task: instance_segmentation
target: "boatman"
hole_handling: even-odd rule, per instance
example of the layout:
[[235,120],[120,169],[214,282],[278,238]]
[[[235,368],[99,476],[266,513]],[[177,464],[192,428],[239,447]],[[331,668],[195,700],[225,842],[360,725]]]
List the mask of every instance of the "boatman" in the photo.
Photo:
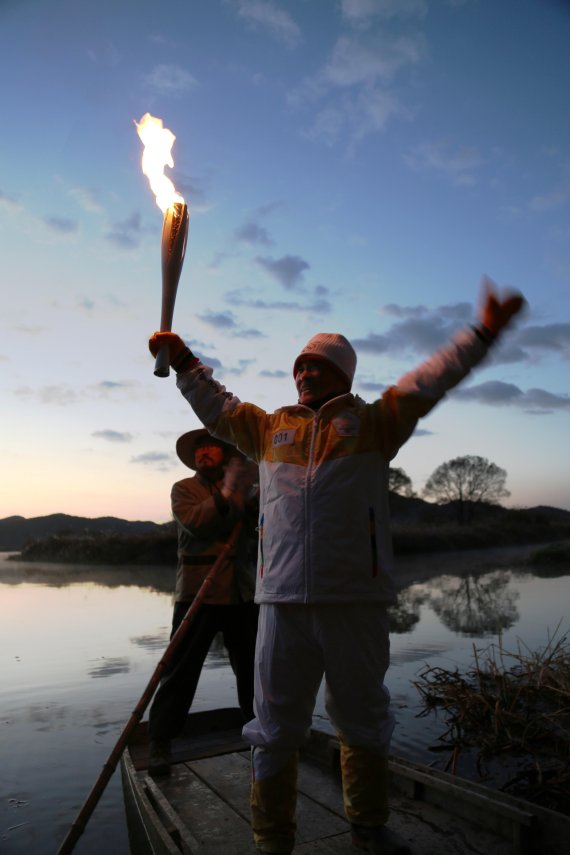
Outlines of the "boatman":
[[153,354],[167,344],[178,387],[204,425],[217,437],[236,446],[245,456],[260,463],[260,532],[256,594],[260,609],[256,657],[254,718],[244,726],[243,736],[252,746],[251,818],[258,852],[289,855],[295,846],[297,751],[307,737],[320,684],[324,675],[326,711],[339,734],[344,805],[354,845],[367,852],[400,855],[411,852],[410,847],[388,828],[388,751],[394,723],[384,678],[389,663],[388,606],[396,601],[388,507],[388,478],[390,462],[413,432],[418,422],[485,357],[495,340],[525,302],[520,294],[501,295],[487,282],[477,323],[457,333],[452,340],[369,405],[351,392],[357,357],[349,341],[339,333],[315,334],[292,363],[299,403],[269,413],[230,394],[175,333],[155,333],[148,343]]
[[253,718],[254,656],[259,607],[254,603],[255,565],[257,551],[258,471],[254,463],[245,461],[235,448],[210,435],[207,430],[201,428],[184,434],[177,440],[176,449],[179,459],[197,474],[174,483],[171,493],[171,505],[178,536],[178,559],[172,629],[174,635],[213,564],[223,550],[237,522],[242,526],[235,546],[223,561],[205,598],[174,657],[168,665],[150,710],[149,721],[150,744],[149,771],[154,778],[170,774],[171,740],[182,730],[195,693],[205,658],[215,636],[221,634],[236,678],[238,699],[245,721]]

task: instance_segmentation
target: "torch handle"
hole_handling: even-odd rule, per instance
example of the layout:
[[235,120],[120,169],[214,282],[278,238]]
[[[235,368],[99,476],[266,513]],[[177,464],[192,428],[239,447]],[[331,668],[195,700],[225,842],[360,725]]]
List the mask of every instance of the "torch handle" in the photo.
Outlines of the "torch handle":
[[[185,254],[189,220],[188,210],[186,204],[176,202],[167,209],[164,217],[161,247],[162,269],[162,299],[161,322],[160,330],[170,332],[171,328],[177,289]],[[162,345],[158,351],[155,362],[154,375],[161,378],[169,377],[169,345]]]
[[169,376],[170,372],[169,367],[170,367],[169,356],[169,349],[168,345],[162,345],[159,349],[156,356],[155,362],[154,375],[161,378],[165,378]]

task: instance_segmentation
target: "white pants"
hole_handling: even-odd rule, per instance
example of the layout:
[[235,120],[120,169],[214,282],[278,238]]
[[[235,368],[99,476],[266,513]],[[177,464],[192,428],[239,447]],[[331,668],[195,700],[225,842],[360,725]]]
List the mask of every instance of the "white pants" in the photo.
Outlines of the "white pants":
[[256,648],[254,718],[243,729],[243,738],[253,746],[253,765],[255,777],[261,780],[274,774],[284,765],[291,753],[304,744],[310,728],[317,695],[323,676],[325,680],[325,708],[340,736],[346,744],[363,746],[387,755],[395,720],[390,711],[390,695],[383,682],[389,663],[389,636],[386,609],[381,604],[287,605],[261,604]]

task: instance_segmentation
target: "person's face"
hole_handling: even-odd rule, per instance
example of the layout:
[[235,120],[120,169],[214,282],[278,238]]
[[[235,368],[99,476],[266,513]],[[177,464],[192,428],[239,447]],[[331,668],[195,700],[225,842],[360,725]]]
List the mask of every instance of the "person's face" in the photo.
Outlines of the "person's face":
[[222,466],[224,459],[224,450],[216,443],[206,443],[200,445],[195,449],[194,458],[196,469],[198,471],[211,470]]
[[320,400],[342,394],[348,391],[348,384],[328,362],[321,360],[307,359],[299,362],[294,378],[298,394],[299,403],[307,405]]

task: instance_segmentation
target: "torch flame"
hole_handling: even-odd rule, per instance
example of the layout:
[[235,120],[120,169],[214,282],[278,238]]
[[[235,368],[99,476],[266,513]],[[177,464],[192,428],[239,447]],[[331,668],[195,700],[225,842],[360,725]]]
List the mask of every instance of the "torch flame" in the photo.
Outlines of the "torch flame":
[[149,180],[151,189],[155,195],[158,207],[165,213],[176,202],[184,204],[184,199],[176,190],[174,184],[164,173],[165,166],[172,168],[174,164],[171,151],[176,137],[171,131],[163,127],[163,121],[147,113],[141,118],[139,123],[135,122],[138,134],[144,145],[142,160],[142,170]]

